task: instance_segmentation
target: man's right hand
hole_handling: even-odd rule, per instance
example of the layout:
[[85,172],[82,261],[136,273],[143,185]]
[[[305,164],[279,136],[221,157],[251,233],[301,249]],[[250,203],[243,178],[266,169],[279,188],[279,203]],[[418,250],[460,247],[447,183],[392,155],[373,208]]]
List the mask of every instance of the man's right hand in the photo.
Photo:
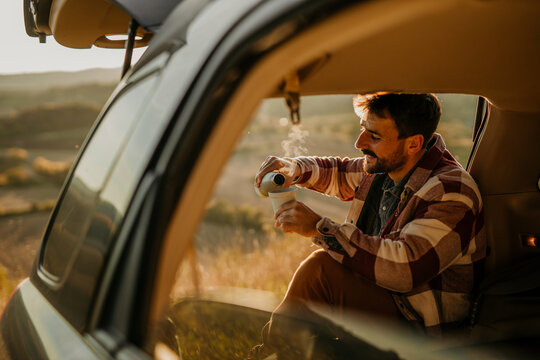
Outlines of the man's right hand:
[[301,169],[297,166],[295,162],[288,159],[280,158],[273,156],[269,156],[262,164],[258,172],[255,177],[255,186],[258,188],[264,175],[269,172],[276,171],[284,175],[285,179],[284,187],[290,187],[295,179],[297,179],[301,174]]

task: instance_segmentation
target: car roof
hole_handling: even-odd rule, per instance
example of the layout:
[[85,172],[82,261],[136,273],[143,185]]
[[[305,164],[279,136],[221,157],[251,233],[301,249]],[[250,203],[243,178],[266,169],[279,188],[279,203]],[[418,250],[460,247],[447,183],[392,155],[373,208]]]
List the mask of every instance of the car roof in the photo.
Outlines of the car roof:
[[184,0],[154,0],[150,1],[140,0],[109,0],[117,5],[133,18],[136,20],[139,25],[153,32],[155,32],[163,23],[166,18],[177,5]]

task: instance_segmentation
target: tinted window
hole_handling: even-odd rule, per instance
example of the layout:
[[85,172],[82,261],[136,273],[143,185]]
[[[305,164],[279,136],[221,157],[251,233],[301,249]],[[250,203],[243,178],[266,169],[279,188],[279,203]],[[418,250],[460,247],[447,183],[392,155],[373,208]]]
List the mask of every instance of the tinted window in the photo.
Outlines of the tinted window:
[[112,106],[102,120],[85,149],[71,178],[69,186],[59,205],[55,214],[52,227],[46,236],[42,257],[42,269],[52,280],[59,281],[71,264],[89,228],[96,205],[96,201],[111,169],[130,134],[136,122],[139,109],[145,104],[145,99],[155,82],[148,78],[128,89]]
[[133,196],[135,190],[160,138],[169,117],[167,115],[171,108],[174,108],[174,103],[165,101],[159,97],[146,104],[143,114],[116,163],[103,190],[100,194],[97,207],[85,241],[85,245],[96,247],[100,252],[105,252],[121,221]]

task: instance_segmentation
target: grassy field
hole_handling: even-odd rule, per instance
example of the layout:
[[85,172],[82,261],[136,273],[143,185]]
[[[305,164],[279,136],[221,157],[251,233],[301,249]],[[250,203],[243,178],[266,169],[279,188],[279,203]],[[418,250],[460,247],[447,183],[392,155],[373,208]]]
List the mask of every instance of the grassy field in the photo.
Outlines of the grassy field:
[[97,70],[74,73],[61,73],[6,75],[0,76],[0,249],[0,310],[17,284],[28,275],[32,265],[51,211],[57,199],[61,187],[75,157],[98,113],[119,80],[119,70]]

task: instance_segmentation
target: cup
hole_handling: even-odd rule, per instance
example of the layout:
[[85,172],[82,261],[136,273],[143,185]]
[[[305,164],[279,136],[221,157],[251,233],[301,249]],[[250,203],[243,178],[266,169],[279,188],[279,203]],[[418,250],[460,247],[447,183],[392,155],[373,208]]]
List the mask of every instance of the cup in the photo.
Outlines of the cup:
[[296,197],[297,189],[294,185],[292,187],[276,190],[268,193],[272,203],[274,214],[280,209],[283,204],[293,201],[296,201]]

